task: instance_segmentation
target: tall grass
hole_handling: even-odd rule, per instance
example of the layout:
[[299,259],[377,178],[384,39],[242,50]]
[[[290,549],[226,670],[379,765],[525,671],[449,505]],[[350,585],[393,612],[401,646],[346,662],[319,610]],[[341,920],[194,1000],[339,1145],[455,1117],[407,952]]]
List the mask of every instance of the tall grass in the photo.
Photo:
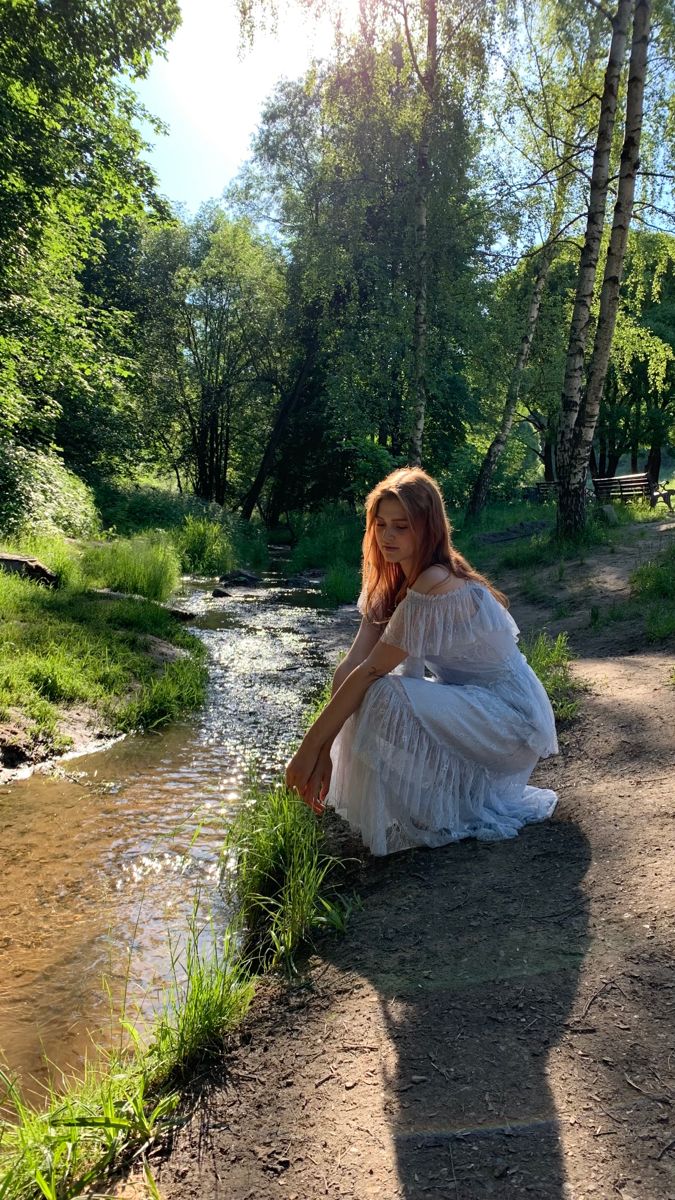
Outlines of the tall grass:
[[334,564],[327,573],[322,583],[321,589],[324,596],[334,604],[354,603],[360,591],[361,583],[360,571],[356,568],[340,561]]
[[224,856],[236,865],[225,881],[228,899],[233,903],[243,926],[248,951],[267,970],[283,965],[290,973],[294,970],[294,958],[299,947],[316,928],[340,925],[339,907],[327,895],[335,886],[340,861],[328,853],[322,825],[299,797],[281,785],[267,793],[252,787],[250,796],[233,821],[224,844]]
[[173,980],[163,1006],[144,1038],[125,1015],[121,1023],[128,1036],[128,1050],[98,1051],[96,1064],[87,1063],[83,1078],[66,1080],[59,1090],[52,1085],[43,1107],[27,1103],[15,1081],[0,1073],[5,1086],[4,1105],[13,1111],[14,1121],[3,1124],[0,1145],[0,1197],[4,1200],[61,1200],[81,1194],[102,1178],[127,1153],[144,1151],[171,1126],[180,1097],[175,1085],[198,1060],[221,1046],[223,1034],[242,1020],[252,999],[256,983],[235,954],[232,938],[227,935],[220,948],[214,936],[208,949],[203,948],[203,932],[193,920],[183,953],[172,958]]
[[579,705],[576,695],[580,689],[571,677],[569,666],[571,656],[566,633],[561,633],[554,639],[546,633],[541,633],[535,637],[521,641],[521,649],[529,664],[544,686],[551,702],[556,718],[563,720],[570,719],[578,714]]
[[223,1035],[243,1019],[255,992],[256,972],[282,966],[291,971],[299,945],[317,928],[343,929],[346,909],[334,897],[338,863],[326,851],[322,827],[298,798],[279,787],[267,792],[254,788],[226,840],[226,853],[238,861],[238,872],[230,887],[238,909],[234,925],[220,939],[212,927],[199,927],[193,918],[183,950],[172,950],[172,981],[161,1010],[144,1036],[124,1014],[121,1024],[127,1035],[128,1049],[102,1053],[96,1066],[87,1065],[83,1079],[65,1081],[61,1089],[51,1088],[44,1109],[28,1104],[13,1081],[5,1077],[5,1105],[12,1108],[15,1121],[4,1126],[0,1140],[0,1197],[4,1200],[64,1200],[102,1182],[113,1166],[141,1152],[171,1127],[179,1101],[178,1084],[204,1057],[221,1052]]
[[112,590],[139,595],[155,601],[165,601],[176,588],[180,578],[180,561],[175,548],[168,538],[158,535],[139,536],[129,539],[117,539],[106,544],[85,548],[80,559],[80,568],[83,578],[89,586],[106,587]]
[[329,506],[317,513],[307,514],[302,519],[300,535],[291,557],[290,567],[292,571],[299,571],[306,567],[331,567],[338,562],[357,569],[360,562],[361,544],[363,533],[363,516],[341,505]]
[[223,526],[203,518],[188,516],[174,536],[184,571],[206,575],[216,575],[231,571],[235,565],[235,555],[230,534]]

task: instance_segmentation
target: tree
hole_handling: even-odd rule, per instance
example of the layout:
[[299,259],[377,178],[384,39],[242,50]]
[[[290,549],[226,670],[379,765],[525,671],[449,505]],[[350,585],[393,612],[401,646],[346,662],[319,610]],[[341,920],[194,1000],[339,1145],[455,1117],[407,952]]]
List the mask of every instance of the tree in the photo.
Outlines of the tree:
[[612,25],[612,35],[603,91],[590,190],[587,224],[579,267],[575,304],[571,325],[561,404],[561,414],[557,452],[559,483],[558,533],[563,537],[577,536],[585,523],[585,488],[590,452],[600,400],[605,380],[618,302],[619,288],[632,209],[636,174],[638,167],[650,17],[650,0],[636,0],[633,15],[633,32],[626,105],[625,131],[614,217],[606,259],[599,315],[587,385],[584,389],[584,366],[596,272],[599,259],[609,185],[610,151],[626,42],[632,7],[630,0],[620,0]]
[[286,288],[280,253],[245,220],[232,220],[216,206],[206,206],[188,226],[178,222],[148,228],[139,263],[139,284],[144,300],[142,382],[145,425],[170,461],[179,481],[182,471],[202,499],[231,504],[248,487],[247,476],[255,449],[264,437],[289,352],[282,335]]

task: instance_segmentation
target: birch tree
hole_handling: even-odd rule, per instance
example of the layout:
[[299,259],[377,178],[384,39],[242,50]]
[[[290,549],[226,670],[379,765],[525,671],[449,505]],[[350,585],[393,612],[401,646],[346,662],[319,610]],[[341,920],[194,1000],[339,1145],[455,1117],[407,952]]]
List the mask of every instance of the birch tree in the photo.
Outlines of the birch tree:
[[[579,265],[574,306],[570,328],[563,386],[557,452],[559,486],[558,533],[565,537],[576,536],[583,528],[585,520],[585,489],[590,449],[597,414],[592,405],[586,417],[585,388],[585,357],[592,320],[592,305],[604,226],[610,180],[610,158],[622,71],[633,7],[631,0],[620,0],[612,22],[612,33],[602,95],[590,186],[587,222]],[[633,190],[628,193],[637,168],[646,58],[646,40],[649,16],[649,0],[636,0],[633,49],[620,187],[621,197],[617,198],[616,223],[622,225],[631,219]],[[616,299],[623,255],[617,233],[614,240],[612,270],[618,271]],[[610,306],[614,290],[608,274],[605,307]],[[607,365],[605,360],[601,381],[603,386]],[[595,386],[601,379],[598,372]]]

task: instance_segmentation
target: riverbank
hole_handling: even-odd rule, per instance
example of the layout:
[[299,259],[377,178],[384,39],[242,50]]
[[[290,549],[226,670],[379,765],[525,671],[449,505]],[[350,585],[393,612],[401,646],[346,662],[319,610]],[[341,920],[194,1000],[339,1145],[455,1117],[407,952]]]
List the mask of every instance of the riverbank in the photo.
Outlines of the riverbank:
[[[332,1196],[418,1200],[434,1195],[473,1200],[529,1195],[539,1200],[646,1200],[675,1196],[672,1113],[675,1050],[670,973],[675,945],[672,796],[675,782],[673,644],[646,640],[645,605],[627,604],[632,573],[675,538],[675,522],[663,521],[617,545],[594,549],[593,560],[543,566],[534,585],[530,569],[501,578],[523,631],[568,632],[577,659],[572,671],[583,688],[579,718],[561,732],[561,755],[537,768],[536,781],[559,791],[560,806],[552,822],[527,829],[513,842],[484,845],[469,842],[431,853],[417,852],[369,864],[359,889],[364,903],[341,941],[324,943],[295,986],[269,985],[260,993],[241,1034],[235,1035],[216,1069],[196,1082],[173,1138],[151,1162],[162,1200],[194,1200]],[[141,1196],[146,1186],[132,1174],[117,1190],[117,1196]]]
[[206,679],[203,649],[198,639],[185,631],[173,615],[159,605],[143,599],[112,599],[72,585],[50,590],[33,582],[0,573],[0,783],[5,783],[37,765],[64,754],[89,752],[105,747],[116,735],[136,729],[152,729],[202,704]]
[[[46,569],[40,583],[0,569],[0,783],[62,755],[97,751],[123,732],[154,729],[199,707],[204,698],[206,679],[201,641],[183,631],[177,619],[181,612],[160,606],[180,585],[181,572],[197,572],[208,576],[266,560],[267,553],[258,529],[245,530],[233,518],[219,520],[178,510],[168,529],[135,529],[123,538],[111,532],[102,540],[66,538],[58,533],[34,533],[0,542],[0,550],[36,557]],[[16,560],[5,567],[20,567]]]

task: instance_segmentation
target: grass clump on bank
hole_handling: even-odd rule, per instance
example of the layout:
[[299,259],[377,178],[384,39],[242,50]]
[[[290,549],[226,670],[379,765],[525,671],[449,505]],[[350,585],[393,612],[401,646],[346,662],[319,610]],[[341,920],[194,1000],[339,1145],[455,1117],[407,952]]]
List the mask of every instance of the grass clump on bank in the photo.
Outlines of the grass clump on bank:
[[546,633],[541,633],[535,637],[521,642],[521,649],[531,667],[542,683],[549,697],[555,715],[558,720],[567,720],[577,716],[579,705],[576,695],[579,689],[577,684],[572,680],[569,667],[571,657],[566,633],[561,633],[555,639]]
[[131,539],[117,539],[106,544],[88,547],[83,550],[79,564],[83,579],[89,587],[98,587],[145,597],[150,600],[164,601],[176,590],[180,577],[180,559],[173,544],[163,535],[137,536]]
[[199,930],[193,926],[182,958],[173,960],[174,981],[162,1009],[144,1040],[125,1018],[122,1023],[131,1040],[130,1049],[105,1052],[96,1065],[88,1064],[83,1079],[67,1081],[60,1090],[52,1087],[42,1108],[25,1102],[17,1085],[0,1071],[0,1086],[4,1081],[4,1106],[12,1110],[15,1120],[4,1124],[0,1132],[0,1195],[3,1200],[62,1200],[82,1194],[134,1151],[146,1149],[168,1130],[181,1097],[176,1086],[195,1064],[222,1047],[222,1037],[243,1019],[254,994],[255,982],[234,951],[231,937],[204,951]]
[[229,830],[224,849],[232,862],[229,898],[236,908],[245,933],[245,939],[256,959],[267,970],[282,966],[291,974],[294,969],[294,957],[298,948],[318,927],[340,928],[344,921],[344,911],[332,895],[340,862],[327,851],[323,826],[298,796],[280,786],[268,793],[253,789],[248,801],[241,809]]

